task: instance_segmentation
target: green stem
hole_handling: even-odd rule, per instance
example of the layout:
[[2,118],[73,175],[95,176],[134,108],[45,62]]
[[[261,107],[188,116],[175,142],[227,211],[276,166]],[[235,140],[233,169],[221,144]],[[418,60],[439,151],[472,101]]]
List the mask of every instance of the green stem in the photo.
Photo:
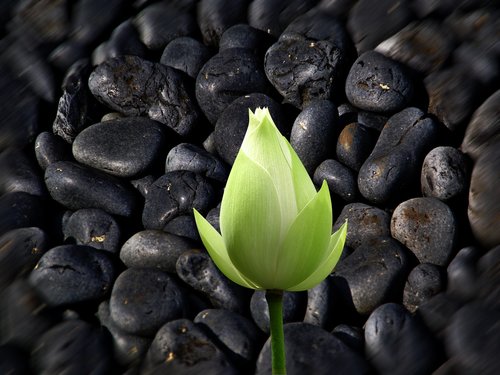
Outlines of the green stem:
[[285,356],[284,336],[283,325],[282,307],[283,305],[283,291],[279,290],[266,290],[266,299],[268,304],[270,321],[271,343],[272,367],[272,375],[286,375]]

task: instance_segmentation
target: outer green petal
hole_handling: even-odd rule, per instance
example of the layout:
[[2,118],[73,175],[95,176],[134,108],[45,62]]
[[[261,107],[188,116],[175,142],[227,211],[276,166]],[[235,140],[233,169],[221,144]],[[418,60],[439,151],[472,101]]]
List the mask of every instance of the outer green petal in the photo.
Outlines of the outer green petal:
[[277,289],[287,289],[297,284],[306,279],[319,267],[321,262],[329,253],[329,246],[332,224],[332,212],[330,195],[327,184],[324,182],[320,190],[298,215],[289,230],[281,247],[276,271],[277,277]]
[[228,250],[228,254],[232,262],[242,275],[263,289],[267,289],[273,282],[275,278],[275,266],[280,243],[281,221],[279,199],[271,177],[262,167],[251,160],[245,154],[240,152],[237,157],[226,186],[221,205],[220,219],[221,233]]
[[195,221],[203,243],[205,246],[211,258],[224,275],[234,282],[244,287],[255,289],[259,289],[254,284],[244,278],[237,270],[232,263],[228,255],[226,247],[221,236],[203,216],[194,208],[194,213]]
[[347,230],[347,220],[331,237],[329,245],[330,250],[328,255],[325,259],[312,275],[302,282],[286,290],[290,291],[300,291],[309,289],[320,283],[323,280],[331,273],[340,258],[345,242]]

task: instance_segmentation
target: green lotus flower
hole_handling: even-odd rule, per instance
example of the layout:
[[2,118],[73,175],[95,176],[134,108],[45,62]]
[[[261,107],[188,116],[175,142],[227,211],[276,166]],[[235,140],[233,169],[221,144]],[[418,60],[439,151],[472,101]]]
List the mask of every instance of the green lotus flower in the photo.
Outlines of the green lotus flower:
[[332,208],[328,187],[325,181],[318,192],[301,162],[289,143],[280,133],[273,121],[267,108],[258,108],[255,113],[249,112],[249,126],[229,176],[222,200],[220,214],[220,234],[195,210],[195,220],[202,241],[217,267],[230,279],[240,285],[251,289],[297,291],[306,290],[319,283],[330,274],[340,257],[346,237],[347,223],[332,235]]

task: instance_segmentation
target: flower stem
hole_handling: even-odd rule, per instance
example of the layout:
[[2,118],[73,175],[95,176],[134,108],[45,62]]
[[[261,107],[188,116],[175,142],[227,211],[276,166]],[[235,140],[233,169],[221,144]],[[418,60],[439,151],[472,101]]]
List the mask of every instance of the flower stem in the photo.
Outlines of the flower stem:
[[266,299],[268,304],[270,321],[271,343],[272,367],[272,375],[286,375],[285,356],[284,336],[283,325],[282,307],[283,305],[283,290],[266,290]]

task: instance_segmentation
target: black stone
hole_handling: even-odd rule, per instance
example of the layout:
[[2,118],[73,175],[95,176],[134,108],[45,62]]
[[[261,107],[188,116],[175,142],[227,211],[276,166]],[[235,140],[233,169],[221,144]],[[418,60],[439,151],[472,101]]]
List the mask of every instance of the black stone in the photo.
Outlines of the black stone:
[[373,312],[378,306],[391,301],[400,302],[406,277],[409,272],[412,259],[405,248],[397,241],[388,238],[380,240],[369,245],[362,245],[356,248],[353,253],[338,264],[334,270],[332,282],[339,297],[347,307],[352,306],[358,314],[366,316]]
[[334,230],[338,230],[347,218],[348,224],[348,231],[346,239],[346,245],[354,249],[361,245],[368,245],[381,239],[386,238],[391,236],[390,231],[390,215],[382,209],[361,203],[352,203],[344,206],[334,225]]
[[180,255],[193,247],[192,242],[184,238],[172,234],[157,230],[145,230],[136,233],[125,242],[120,251],[120,258],[125,265],[130,268],[132,267],[155,268],[165,272],[176,273],[176,263]]
[[327,329],[332,328],[335,307],[335,303],[333,300],[333,288],[330,277],[327,278],[314,287],[307,291],[307,304],[303,322],[311,324]]
[[169,172],[179,170],[184,170],[198,173],[206,177],[222,183],[226,182],[229,173],[226,165],[213,155],[201,148],[193,144],[185,143],[181,143],[169,150],[165,164],[165,172]]
[[28,227],[24,228],[13,229],[1,235],[0,236],[0,286],[6,286],[17,277],[26,275],[31,271],[40,258],[48,248],[48,236],[44,231],[36,227]]
[[477,272],[476,265],[481,253],[478,248],[470,246],[459,250],[447,267],[447,293],[463,301],[467,301],[476,297],[478,293]]
[[235,99],[221,114],[217,120],[213,134],[213,141],[218,155],[228,164],[232,165],[240,148],[248,127],[248,110],[254,111],[259,107],[267,107],[275,124],[282,134],[290,133],[286,128],[281,106],[273,99],[263,94],[257,93],[253,93]]
[[89,78],[89,88],[95,97],[110,108],[120,112],[127,116],[137,116],[146,115],[151,119],[164,124],[179,134],[185,136],[192,131],[198,118],[197,110],[194,102],[190,97],[179,73],[174,69],[164,65],[148,61],[136,56],[120,56],[106,61],[94,69]]
[[79,245],[87,245],[99,249],[108,251],[112,253],[116,253],[121,239],[121,233],[120,226],[112,216],[104,211],[99,209],[81,209],[74,212],[65,223],[63,230],[65,240],[72,239]]
[[170,42],[178,37],[187,36],[191,36],[195,34],[197,30],[196,21],[192,15],[180,9],[174,5],[168,2],[157,2],[149,5],[136,15],[133,21],[134,26],[136,27],[142,42],[149,50],[161,50]]
[[293,148],[296,152],[309,174],[313,174],[315,170],[322,161],[332,156],[331,150],[331,146],[334,142],[338,123],[338,116],[337,109],[331,101],[327,100],[315,100],[306,105],[295,120],[291,130],[290,143]]
[[212,55],[209,48],[194,38],[185,36],[176,38],[169,42],[163,51],[160,59],[160,63],[172,67],[185,73],[192,78],[195,79],[203,66],[209,59]]
[[109,255],[105,252],[84,245],[60,245],[51,249],[44,254],[34,268],[29,277],[30,283],[46,303],[51,306],[57,306],[73,304],[101,299],[109,293],[115,277],[115,267]]
[[246,21],[246,17],[248,4],[248,0],[201,0],[197,5],[197,19],[204,43],[210,46],[217,46],[222,35],[229,27]]
[[246,24],[239,24],[230,27],[221,36],[219,43],[219,51],[222,50],[232,48],[243,48],[251,50],[259,56],[263,56],[274,40],[269,34]]
[[421,188],[424,196],[434,197],[443,201],[447,201],[459,197],[464,197],[467,192],[469,176],[469,164],[465,155],[455,148],[444,146],[440,146],[429,152],[425,158],[423,163],[421,175]]
[[48,190],[53,199],[69,209],[94,208],[99,208],[111,214],[126,216],[130,216],[135,208],[136,202],[136,197],[131,189],[117,179],[109,175],[102,172],[73,162],[62,161],[50,164],[45,171],[45,182]]
[[152,167],[154,163],[162,157],[165,144],[165,133],[161,124],[155,121],[144,118],[125,118],[97,123],[83,130],[74,140],[72,148],[75,159],[81,163],[119,177],[131,177],[143,174]]
[[431,118],[427,117],[419,108],[407,108],[392,116],[384,127],[372,152],[359,171],[358,178],[358,188],[362,195],[371,202],[380,204],[400,201],[404,197],[410,194],[417,187],[420,176],[420,166],[426,153],[432,146],[436,139],[438,131],[438,126]]
[[442,350],[437,342],[420,320],[412,316],[402,305],[390,303],[381,306],[372,312],[365,325],[365,346],[367,357],[379,373],[404,374],[429,374],[441,364],[442,356]]
[[33,195],[43,197],[46,193],[45,187],[39,170],[35,162],[27,156],[25,152],[17,148],[9,148],[0,153],[0,170],[2,171],[0,175],[0,194],[11,192],[24,192]]
[[[321,328],[305,323],[290,323],[284,325],[285,353],[287,374],[293,375],[306,374],[312,374],[325,375],[334,373],[345,374],[368,374],[372,373],[371,367],[363,357],[351,349],[339,339]],[[270,340],[267,340],[258,358],[255,375],[262,375],[271,373],[271,359]]]
[[215,196],[215,191],[208,181],[200,175],[190,171],[173,171],[165,174],[156,180],[149,188],[142,215],[142,220],[143,224],[146,229],[163,229],[168,222],[177,216],[187,214],[192,214],[195,207],[199,212],[204,213],[214,204]]
[[394,211],[391,220],[391,235],[412,251],[421,263],[430,263],[442,266],[446,266],[451,259],[455,247],[458,229],[455,217],[450,208],[444,203],[434,198],[413,198],[398,205]]
[[197,227],[193,216],[189,214],[184,214],[186,215],[181,215],[174,218],[167,223],[163,229],[165,232],[188,239],[196,241],[201,241]]
[[179,319],[183,315],[184,301],[178,282],[170,275],[162,271],[152,268],[129,268],[120,274],[114,283],[109,303],[110,316],[115,325],[127,333],[141,336],[152,337],[162,325],[174,319]]
[[131,367],[132,365],[140,363],[143,359],[153,339],[130,334],[125,332],[114,323],[110,316],[109,305],[109,301],[103,301],[99,306],[96,316],[97,316],[102,326],[106,327],[110,334],[113,344],[113,349],[114,357],[119,365]]
[[361,167],[372,151],[376,143],[378,137],[378,133],[363,125],[357,122],[352,122],[343,128],[338,137],[336,147],[336,155],[338,160],[346,166],[356,171],[359,171]]
[[236,99],[247,94],[258,93],[262,93],[266,94],[271,90],[263,70],[262,62],[258,58],[253,52],[247,49],[239,48],[232,48],[221,51],[207,61],[198,74],[196,81],[196,96],[199,105],[205,115],[210,122],[214,124],[225,109]]
[[43,215],[45,206],[40,197],[21,192],[14,192],[10,193],[6,193],[0,196],[0,236],[13,229],[28,227],[39,227],[44,228],[44,224],[46,224],[46,220]]
[[88,87],[87,83],[92,67],[87,59],[81,59],[74,63],[67,71],[62,85],[63,92],[59,100],[57,111],[52,127],[54,134],[59,136],[67,142],[71,143],[78,133],[86,127],[95,119],[93,114],[96,108],[95,101],[92,96]]
[[141,374],[154,375],[171,373],[181,375],[196,374],[215,375],[220,374],[235,375],[241,373],[233,367],[228,358],[201,327],[186,319],[178,319],[167,323],[159,329],[148,351],[143,365],[141,370]]
[[348,346],[352,349],[359,353],[364,353],[364,332],[361,328],[344,324],[339,324],[333,329],[332,334],[338,338],[342,341]]
[[442,292],[435,295],[429,299],[422,302],[417,311],[418,317],[422,319],[425,324],[435,336],[442,338],[450,321],[450,317],[452,317],[454,313],[460,309],[463,304],[459,300],[447,293]]
[[242,359],[243,364],[249,365],[255,363],[261,347],[264,341],[264,336],[252,321],[237,313],[221,309],[208,309],[200,312],[194,319],[194,323],[207,328],[223,345],[233,353],[237,355],[240,360]]
[[96,66],[111,58],[112,58],[124,55],[132,55],[141,57],[145,57],[147,53],[146,48],[139,38],[138,32],[134,26],[132,20],[128,19],[116,27],[111,34],[109,39],[98,46],[94,51],[92,55],[92,65]]
[[109,374],[112,370],[112,348],[108,334],[96,327],[82,320],[71,320],[63,321],[46,332],[37,342],[34,349],[31,354],[31,364],[35,372],[39,374],[54,374],[58,373],[79,374],[94,374],[99,375]]
[[38,135],[35,141],[35,155],[39,166],[44,170],[51,164],[58,161],[68,160],[72,160],[71,147],[60,137],[51,132],[45,131],[38,134]]
[[408,276],[403,295],[403,304],[410,313],[415,312],[422,303],[445,289],[446,283],[445,274],[441,268],[433,264],[423,263],[414,267]]
[[355,172],[333,159],[326,159],[314,170],[313,180],[316,185],[320,186],[324,180],[328,185],[330,193],[335,194],[347,202],[351,202],[355,201],[358,195],[357,180]]
[[246,314],[248,311],[248,297],[247,290],[234,283],[225,277],[215,265],[207,253],[199,250],[188,250],[178,258],[176,267],[178,276],[187,284],[207,297],[215,308],[226,309],[238,313]]
[[[296,322],[302,320],[304,316],[304,311],[306,306],[307,298],[306,294],[302,292],[289,292],[285,291],[283,294],[283,319],[284,323]],[[269,324],[269,310],[265,295],[266,291],[256,290],[253,294],[250,303],[251,314],[254,321],[257,325],[264,333],[269,334],[270,329]]]
[[414,91],[412,79],[401,64],[375,51],[368,51],[359,56],[352,66],[346,80],[346,95],[350,102],[357,107],[364,110],[378,112],[394,112],[402,110],[411,99]]

